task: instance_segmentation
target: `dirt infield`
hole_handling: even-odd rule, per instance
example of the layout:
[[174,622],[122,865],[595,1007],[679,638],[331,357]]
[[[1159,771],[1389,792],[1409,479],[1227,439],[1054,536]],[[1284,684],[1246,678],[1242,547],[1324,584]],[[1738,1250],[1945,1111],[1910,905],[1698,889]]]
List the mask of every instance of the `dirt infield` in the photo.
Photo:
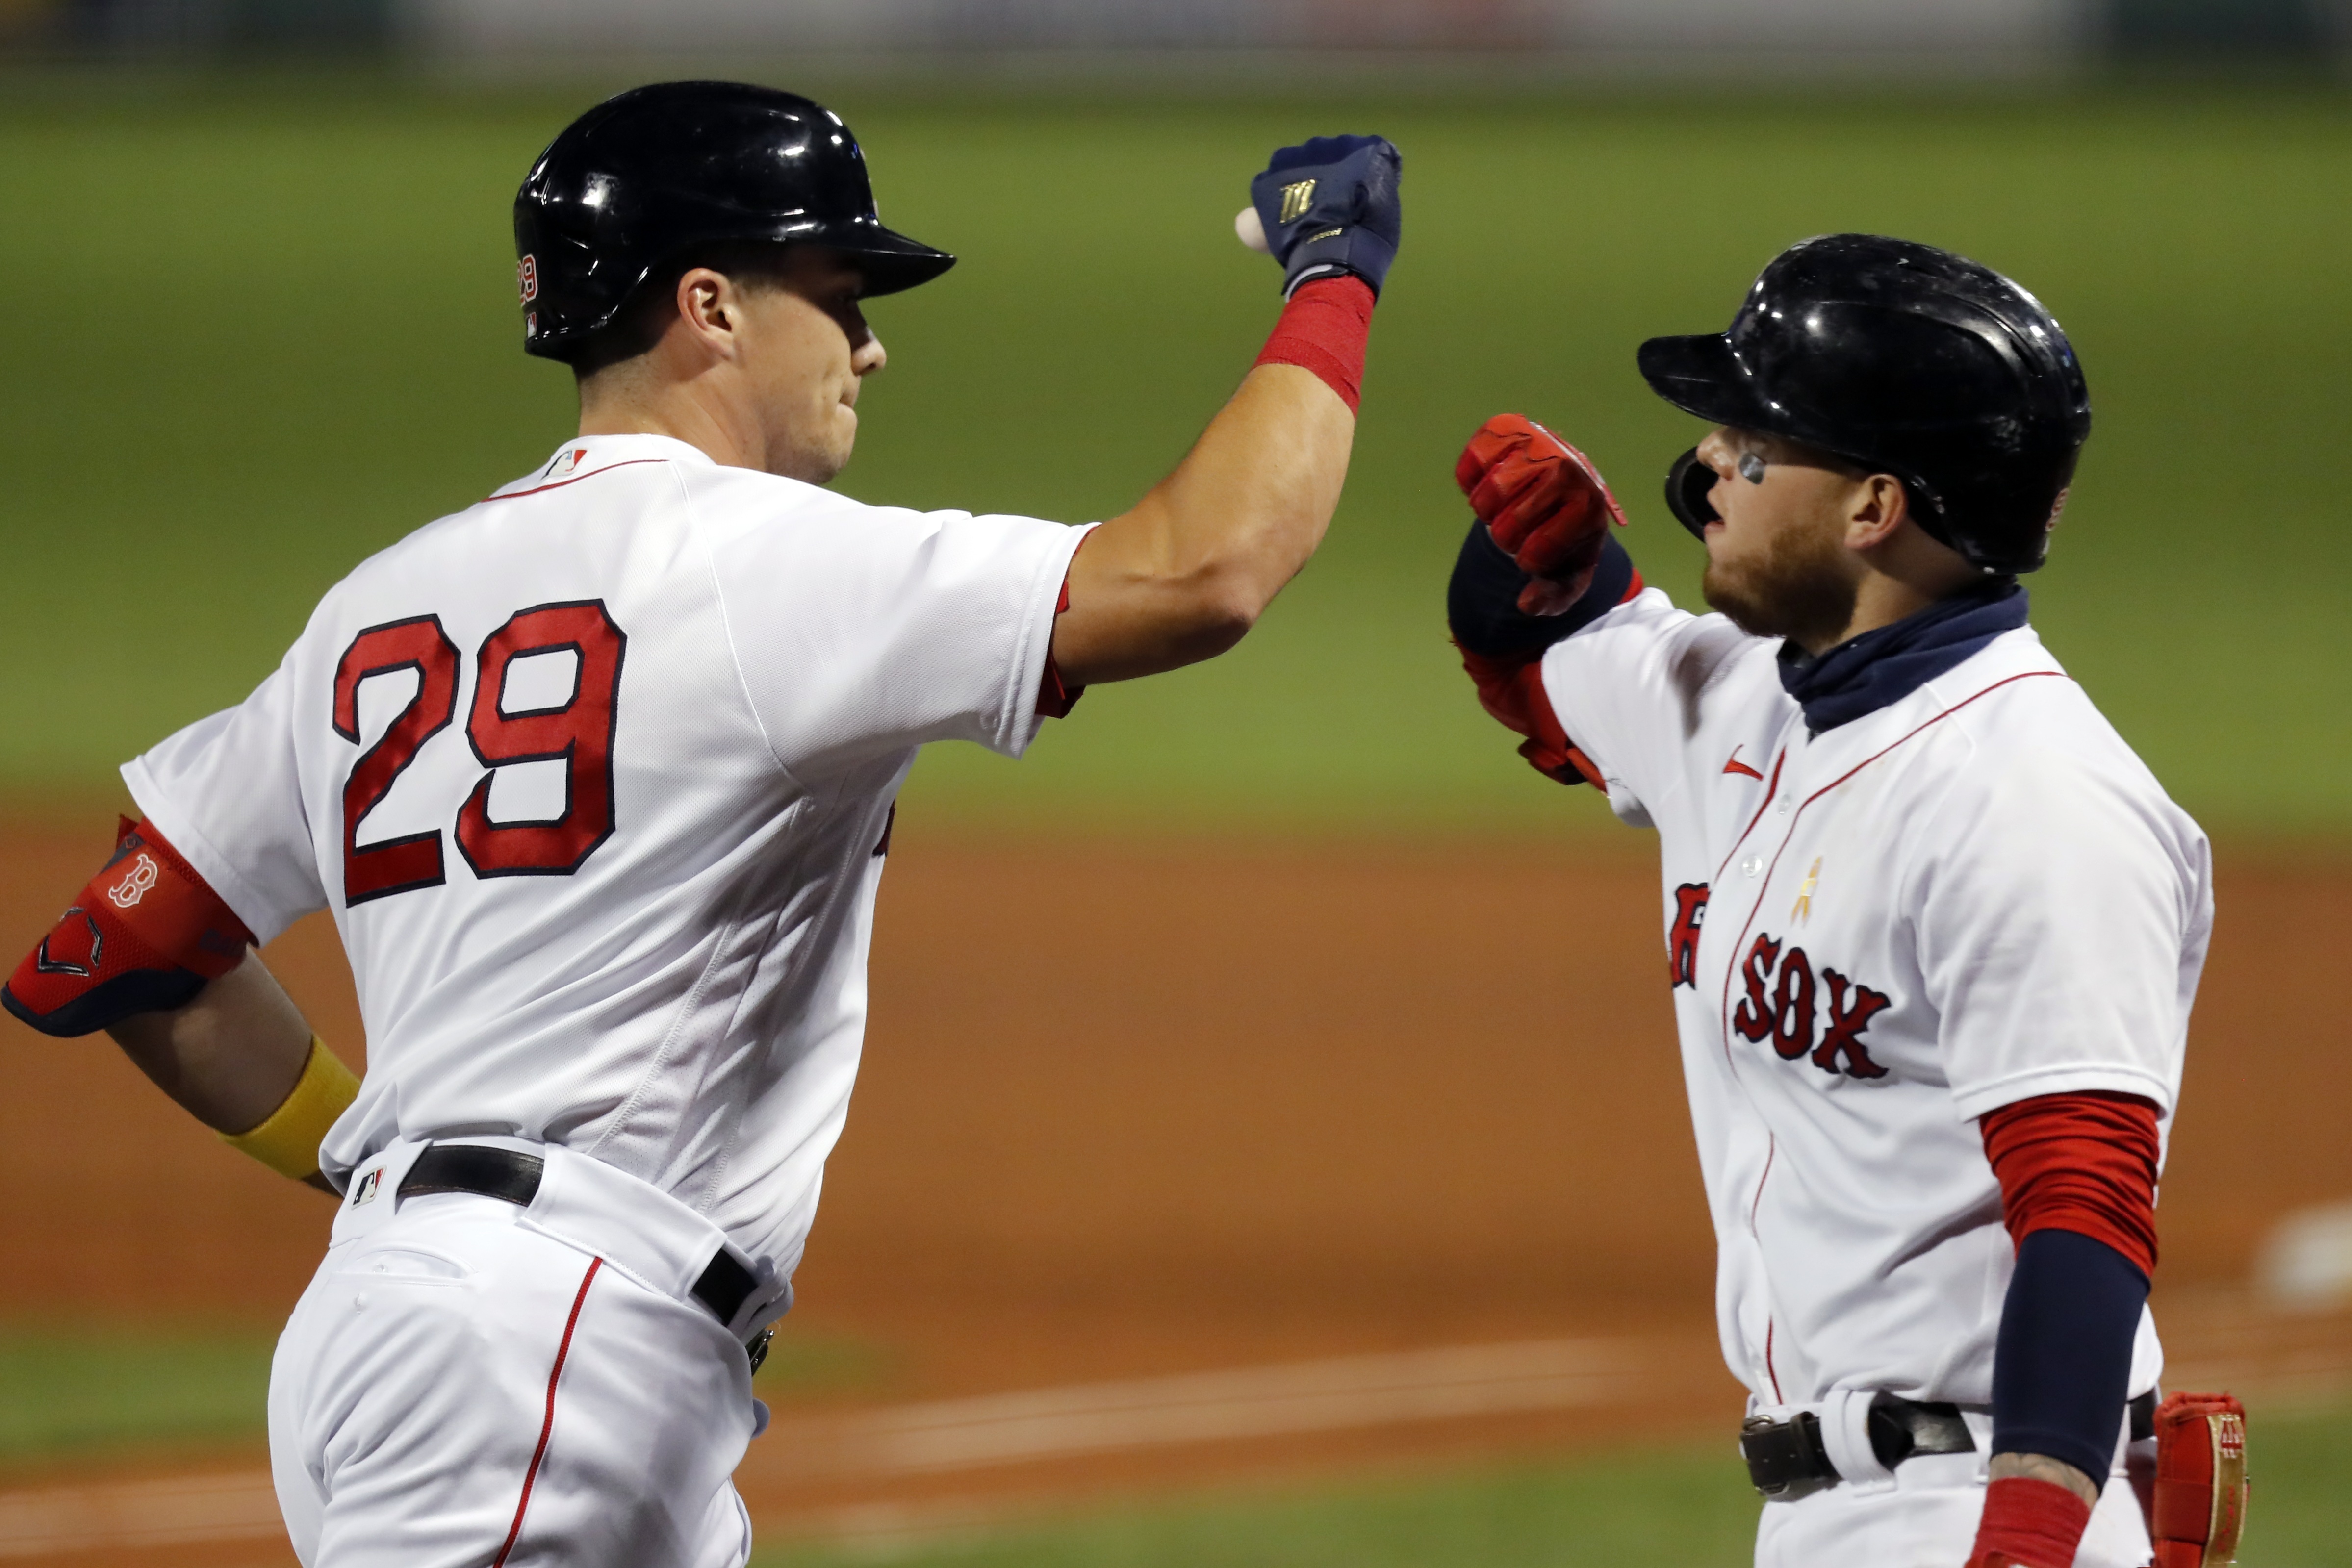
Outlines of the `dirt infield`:
[[[1671,1032],[1647,839],[1540,848],[961,843],[903,828],[880,905],[867,1065],[803,1275],[788,1346],[813,1369],[790,1414],[814,1420],[884,1404],[1447,1345],[1631,1334],[1679,1348],[1652,1414],[1687,1421],[1737,1411],[1706,1330],[1710,1247]],[[329,1205],[226,1153],[145,1086],[103,1041],[54,1042],[0,1019],[0,1314],[132,1318],[148,1312],[273,1320],[292,1302],[321,1248]],[[2352,1146],[2340,1129],[2352,1076],[2333,994],[2348,932],[2341,862],[2224,858],[2220,928],[2200,1008],[2163,1209],[2162,1291],[2223,1322],[2268,1224],[2293,1207],[2352,1195]],[[13,962],[94,865],[108,821],[20,820],[0,842],[0,950]],[[360,1025],[331,926],[311,920],[268,955],[330,1039],[357,1055]],[[1346,1434],[1243,1446],[1357,1463],[1403,1449]],[[1575,1418],[1560,1411],[1486,1422],[1488,1443],[1559,1442]],[[1139,1485],[1152,1467],[1112,1455],[1071,1473]],[[765,1484],[776,1498],[837,1492],[777,1471]],[[1423,1436],[1430,1452],[1469,1438]]]

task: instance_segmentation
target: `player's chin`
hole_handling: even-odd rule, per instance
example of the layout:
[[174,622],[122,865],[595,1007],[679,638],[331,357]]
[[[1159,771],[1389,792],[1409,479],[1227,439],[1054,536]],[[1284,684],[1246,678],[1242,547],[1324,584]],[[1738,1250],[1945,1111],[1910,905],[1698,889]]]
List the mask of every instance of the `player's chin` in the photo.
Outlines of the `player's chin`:
[[835,405],[816,423],[814,437],[798,444],[794,465],[800,476],[820,484],[828,481],[849,465],[858,432],[856,415],[845,405]]

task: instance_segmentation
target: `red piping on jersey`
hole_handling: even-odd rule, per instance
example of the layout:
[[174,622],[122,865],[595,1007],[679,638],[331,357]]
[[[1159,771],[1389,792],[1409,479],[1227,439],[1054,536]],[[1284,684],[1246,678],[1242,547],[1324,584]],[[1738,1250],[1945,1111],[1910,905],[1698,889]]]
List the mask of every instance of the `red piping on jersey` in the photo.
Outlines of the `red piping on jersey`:
[[520,1535],[537,1474],[550,1443],[558,1385],[584,1301],[593,1279],[602,1267],[602,1258],[593,1258],[572,1303],[550,1375],[542,1428],[522,1484],[521,1493],[509,1531],[490,1567],[504,1568]]
[[[2054,676],[2067,679],[2061,671],[2032,671],[2005,678],[1932,716],[1807,797],[1798,807],[1783,840],[1766,870],[1759,886],[1768,885],[1804,810],[1815,802],[1933,725],[2008,685],[2026,679]],[[1737,960],[1727,968],[1718,1019],[1727,1061],[1730,1061],[1729,995],[1732,979],[1741,967]],[[1731,947],[1736,956],[1741,949],[1763,903],[1759,893]],[[1753,821],[1732,848],[1734,854],[1756,824]],[[1773,783],[1777,786],[1780,766],[1776,762]],[[1730,864],[1727,854],[1723,865]],[[1764,812],[1759,807],[1758,821]],[[1767,804],[1772,796],[1768,790]]]
[[494,493],[482,498],[485,503],[522,497],[565,486],[614,471],[620,467],[653,463],[667,463],[673,461],[668,456],[624,460],[584,474],[581,474],[521,491]]
[[[1761,1241],[1757,1228],[1757,1217],[1760,1207],[1761,1196],[1777,1156],[1777,1134],[1768,1134],[1768,1158],[1766,1166],[1760,1175],[1751,1203],[1749,1220],[1751,1236]],[[1772,1383],[1776,1403],[1782,1402],[1772,1356],[1775,1320],[1768,1314],[1768,1333],[1765,1353],[1768,1378]]]
[[1725,871],[1748,834],[1752,832],[1775,798],[1787,752],[1785,747],[1776,757],[1767,792],[1752,819],[1734,843],[1715,874],[1715,882],[1719,883]]

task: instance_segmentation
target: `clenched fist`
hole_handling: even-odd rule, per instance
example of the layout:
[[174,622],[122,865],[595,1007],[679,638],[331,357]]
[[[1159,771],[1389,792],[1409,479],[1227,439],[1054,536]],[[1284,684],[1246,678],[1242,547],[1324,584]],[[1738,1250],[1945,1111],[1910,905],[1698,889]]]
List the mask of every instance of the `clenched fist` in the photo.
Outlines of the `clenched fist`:
[[1580,600],[1590,586],[1610,523],[1623,527],[1626,516],[1596,468],[1581,453],[1521,414],[1501,414],[1489,419],[1469,442],[1456,465],[1456,481],[1495,540],[1530,578],[1517,603],[1522,613],[1539,616],[1563,614]]

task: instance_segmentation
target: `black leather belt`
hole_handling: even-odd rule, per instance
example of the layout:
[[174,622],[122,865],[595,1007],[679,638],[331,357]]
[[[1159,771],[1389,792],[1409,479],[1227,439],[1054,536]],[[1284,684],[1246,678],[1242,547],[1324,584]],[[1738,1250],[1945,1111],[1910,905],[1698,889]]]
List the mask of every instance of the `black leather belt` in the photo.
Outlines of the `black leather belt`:
[[[429,1145],[414,1161],[398,1186],[398,1197],[437,1193],[467,1193],[527,1207],[534,1200],[545,1166],[541,1156],[494,1146],[462,1144]],[[722,1322],[730,1325],[757,1286],[755,1276],[724,1249],[716,1253],[691,1287],[691,1293]],[[764,1360],[773,1333],[768,1328],[746,1347],[754,1372]]]
[[[1753,1416],[1742,1426],[1740,1447],[1757,1492],[1768,1498],[1803,1493],[1843,1479],[1827,1454],[1816,1414],[1802,1411],[1788,1422]],[[1949,1403],[1921,1403],[1883,1394],[1874,1398],[1866,1421],[1874,1455],[1887,1470],[1917,1455],[1973,1452],[1976,1446],[1958,1406]],[[2153,1436],[2155,1395],[2152,1390],[2129,1402],[2130,1435],[2135,1441]]]
[[[1758,1416],[1744,1423],[1739,1443],[1757,1492],[1769,1499],[1798,1493],[1843,1479],[1822,1445],[1819,1417],[1808,1410],[1785,1422]],[[1949,1403],[1921,1403],[1882,1394],[1874,1398],[1866,1421],[1873,1453],[1887,1470],[1917,1455],[1973,1452],[1976,1446],[1958,1406]]]

